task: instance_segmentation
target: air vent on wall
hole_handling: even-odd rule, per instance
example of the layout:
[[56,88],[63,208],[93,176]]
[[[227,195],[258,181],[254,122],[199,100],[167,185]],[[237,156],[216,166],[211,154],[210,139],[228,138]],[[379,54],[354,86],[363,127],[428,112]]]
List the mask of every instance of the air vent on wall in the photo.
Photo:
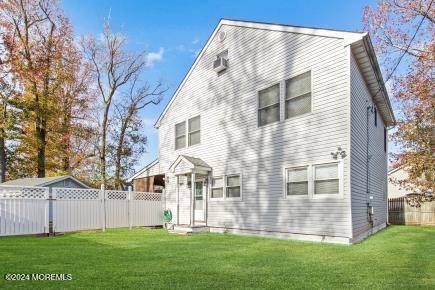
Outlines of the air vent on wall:
[[225,40],[226,36],[226,32],[224,31],[219,31],[217,37],[217,38],[219,42],[223,42]]

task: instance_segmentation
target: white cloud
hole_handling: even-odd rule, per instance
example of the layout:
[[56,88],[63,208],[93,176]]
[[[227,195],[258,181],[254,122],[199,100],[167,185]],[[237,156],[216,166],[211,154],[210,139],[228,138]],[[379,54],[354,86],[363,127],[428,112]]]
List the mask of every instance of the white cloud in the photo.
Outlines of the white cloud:
[[197,57],[198,53],[199,55],[200,49],[189,49],[190,54],[191,52],[192,57],[195,57],[193,58]]
[[178,51],[182,52],[186,51],[186,47],[182,44],[181,44],[177,46],[176,49]]
[[199,43],[200,39],[199,41],[199,38],[195,38],[192,42],[192,44],[196,44]]
[[150,68],[154,67],[154,63],[163,60],[164,48],[162,47],[161,46],[157,52],[151,52],[146,55],[146,66]]

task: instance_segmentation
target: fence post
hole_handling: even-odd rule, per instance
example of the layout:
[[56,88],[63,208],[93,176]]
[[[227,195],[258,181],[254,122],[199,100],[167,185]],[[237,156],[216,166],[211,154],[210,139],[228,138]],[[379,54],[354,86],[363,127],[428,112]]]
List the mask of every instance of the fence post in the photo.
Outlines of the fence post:
[[51,189],[47,187],[45,191],[46,196],[45,197],[46,204],[45,205],[45,223],[44,227],[45,229],[45,233],[50,234],[50,225],[49,221],[50,211],[50,206],[51,200],[50,193]]
[[[50,201],[52,202],[51,211],[51,215],[52,219],[51,224],[51,228],[50,228],[49,229],[49,233],[53,235],[55,235],[55,226],[56,222],[55,217],[55,213],[56,209],[55,209],[57,202],[56,203],[57,197],[57,190],[56,188],[52,188],[51,191],[52,194],[51,199]],[[49,205],[49,217],[50,215],[50,203]],[[50,224],[49,223],[49,228],[50,226]]]
[[132,202],[132,190],[130,185],[128,188],[128,216],[129,228],[131,231],[132,227],[132,206],[131,208]]
[[101,186],[100,197],[101,201],[101,205],[102,209],[101,208],[102,216],[102,231],[104,232],[106,229],[106,209],[105,198],[106,200],[105,192],[105,188],[103,183]]

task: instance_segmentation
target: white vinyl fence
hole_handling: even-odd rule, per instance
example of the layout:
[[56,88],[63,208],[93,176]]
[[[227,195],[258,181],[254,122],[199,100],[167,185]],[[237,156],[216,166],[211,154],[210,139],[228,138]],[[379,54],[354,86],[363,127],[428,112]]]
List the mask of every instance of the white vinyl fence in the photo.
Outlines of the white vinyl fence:
[[124,191],[108,191],[93,189],[61,188],[52,188],[50,193],[50,188],[40,187],[12,187],[0,186],[0,236],[4,236],[49,233],[49,216],[52,216],[52,232],[63,232],[123,227],[144,226],[163,226],[162,214],[163,210],[163,197],[161,193],[155,193]]
[[39,234],[48,233],[49,229],[49,209],[48,204],[49,192],[49,188],[39,187],[7,186],[2,186],[0,189],[0,236],[35,234]]
[[62,232],[82,230],[124,227],[141,226],[163,226],[162,214],[163,208],[161,193],[153,193],[122,191],[102,191],[94,189],[53,188],[54,210],[53,218],[54,232]]

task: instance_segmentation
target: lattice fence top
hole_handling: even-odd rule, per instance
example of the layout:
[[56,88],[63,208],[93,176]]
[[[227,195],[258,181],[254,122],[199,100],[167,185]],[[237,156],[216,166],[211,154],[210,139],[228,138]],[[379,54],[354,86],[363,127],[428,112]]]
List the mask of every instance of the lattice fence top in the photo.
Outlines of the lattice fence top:
[[100,190],[94,189],[88,189],[68,188],[53,188],[53,196],[58,199],[63,199],[84,200],[95,200],[100,199]]
[[[57,199],[90,200],[96,200],[102,198],[102,192],[97,189],[88,189],[66,188],[53,188],[53,197]],[[162,193],[144,192],[131,192],[131,199],[134,200],[157,201],[162,201]],[[105,198],[108,200],[129,200],[129,191],[125,191],[105,190]]]
[[128,192],[126,191],[121,191],[107,190],[106,192],[105,190],[106,198],[106,199],[117,200],[127,200],[128,198]]
[[162,198],[162,194],[160,193],[142,192],[131,192],[133,193],[133,197],[131,197],[135,200],[139,200],[156,201],[160,201]]
[[39,187],[25,187],[13,186],[9,187],[0,186],[0,198],[6,198],[11,199],[9,198],[26,199],[47,199],[49,195],[49,188]]

